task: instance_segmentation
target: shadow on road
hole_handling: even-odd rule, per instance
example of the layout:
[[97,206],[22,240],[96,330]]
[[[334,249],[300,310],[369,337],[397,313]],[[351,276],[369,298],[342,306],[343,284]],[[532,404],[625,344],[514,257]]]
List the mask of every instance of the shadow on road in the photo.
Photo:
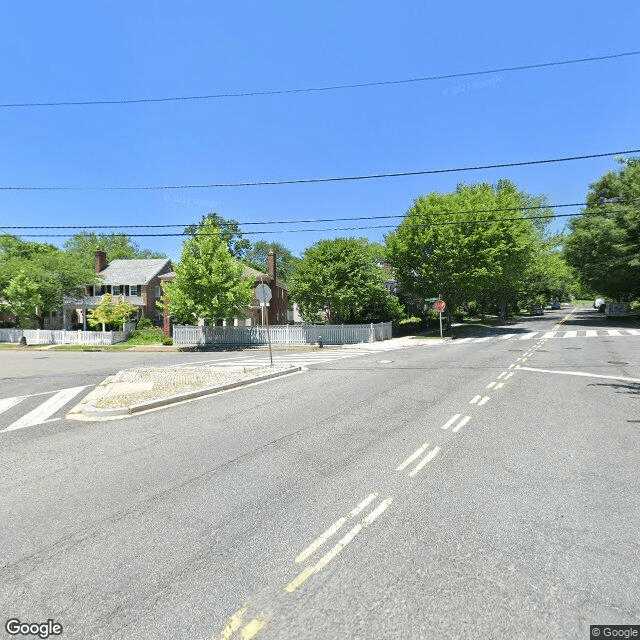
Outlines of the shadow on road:
[[587,386],[609,387],[613,389],[618,393],[621,393],[635,395],[640,395],[640,383],[610,382],[612,383],[592,383]]

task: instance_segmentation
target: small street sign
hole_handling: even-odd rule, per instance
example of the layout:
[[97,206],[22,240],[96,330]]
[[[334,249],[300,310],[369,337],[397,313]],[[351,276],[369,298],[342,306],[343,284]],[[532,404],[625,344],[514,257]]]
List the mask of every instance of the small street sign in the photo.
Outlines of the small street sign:
[[446,304],[444,300],[440,299],[438,299],[435,303],[435,310],[441,313],[446,310]]

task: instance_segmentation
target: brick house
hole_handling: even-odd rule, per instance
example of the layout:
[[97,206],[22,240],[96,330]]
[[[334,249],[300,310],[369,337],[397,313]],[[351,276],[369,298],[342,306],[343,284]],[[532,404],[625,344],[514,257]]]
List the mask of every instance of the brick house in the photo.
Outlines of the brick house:
[[95,256],[95,271],[101,280],[100,284],[87,286],[84,299],[65,298],[61,322],[68,329],[83,322],[85,313],[89,310],[98,307],[106,293],[135,305],[138,314],[132,320],[137,320],[141,317],[146,317],[159,327],[162,323],[162,312],[156,304],[162,297],[162,283],[161,276],[172,271],[171,261],[167,259],[124,259],[114,260],[108,263],[105,250],[97,250]]
[[[261,284],[266,284],[271,288],[272,296],[269,305],[266,309],[268,316],[264,319],[271,325],[283,325],[288,323],[288,290],[285,285],[277,281],[276,260],[276,255],[273,250],[268,253],[268,273],[265,274],[245,265],[243,277],[254,277],[254,288]],[[262,311],[259,301],[254,297],[249,308],[244,310],[245,318],[234,318],[233,325],[253,326],[263,324]],[[165,314],[163,322],[163,331],[169,338],[171,335],[172,317]],[[176,276],[173,271],[160,275],[160,281],[174,281]],[[226,325],[226,320],[221,323]]]

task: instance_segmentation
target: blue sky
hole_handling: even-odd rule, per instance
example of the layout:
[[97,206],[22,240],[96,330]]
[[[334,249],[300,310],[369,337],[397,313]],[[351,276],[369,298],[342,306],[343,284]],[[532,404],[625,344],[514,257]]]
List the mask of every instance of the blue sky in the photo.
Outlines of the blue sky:
[[[640,55],[614,60],[466,78],[328,92],[144,104],[0,109],[0,186],[125,186],[273,180],[410,171],[599,153],[639,147]],[[214,2],[6,3],[0,27],[0,103],[42,102],[157,97],[296,88],[410,78],[606,55],[639,49],[640,2],[622,0],[608,5],[593,1],[483,2],[368,2]],[[298,254],[318,240],[343,235],[366,236],[378,242],[389,229],[287,233],[283,230],[381,224],[373,222],[253,227],[248,222],[403,214],[420,194],[452,191],[459,182],[495,181],[504,176],[532,194],[546,194],[551,203],[583,202],[589,184],[617,164],[610,158],[532,167],[339,183],[161,191],[0,191],[0,225],[92,225],[147,224],[190,224],[209,211],[240,221],[244,231],[277,231],[249,238],[277,239]],[[182,238],[135,238],[138,245],[179,258]],[[65,239],[41,238],[60,245]]]

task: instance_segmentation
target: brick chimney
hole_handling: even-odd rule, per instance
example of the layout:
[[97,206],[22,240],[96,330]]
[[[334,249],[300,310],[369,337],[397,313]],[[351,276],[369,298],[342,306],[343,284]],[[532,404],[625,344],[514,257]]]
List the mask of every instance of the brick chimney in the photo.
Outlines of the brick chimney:
[[107,267],[107,258],[106,251],[102,249],[97,249],[95,253],[95,271],[97,275]]
[[268,254],[267,261],[268,271],[268,275],[272,278],[274,283],[276,280],[276,255],[273,249],[271,249]]

